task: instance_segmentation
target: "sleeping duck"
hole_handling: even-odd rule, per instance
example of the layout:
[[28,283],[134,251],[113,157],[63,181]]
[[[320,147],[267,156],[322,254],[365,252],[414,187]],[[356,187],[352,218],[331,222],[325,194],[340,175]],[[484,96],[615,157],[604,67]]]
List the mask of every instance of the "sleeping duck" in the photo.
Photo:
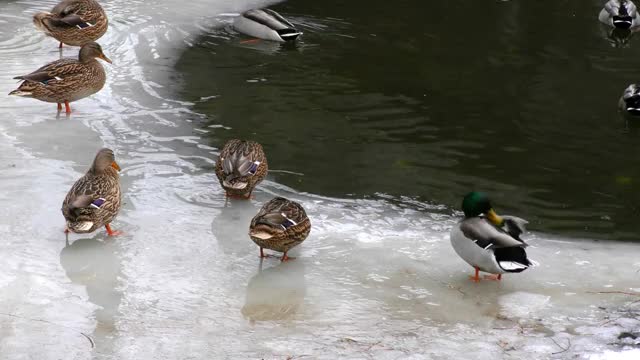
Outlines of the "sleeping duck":
[[115,160],[114,154],[111,149],[103,148],[97,154],[91,167],[86,174],[75,182],[64,199],[61,209],[67,225],[65,232],[84,233],[91,233],[104,225],[109,236],[119,235],[121,233],[111,229],[110,224],[120,210],[121,204],[121,193],[118,172],[120,168]]
[[480,279],[479,271],[495,274],[485,278],[496,280],[500,280],[503,273],[515,273],[523,271],[536,264],[528,258],[525,249],[528,245],[519,237],[525,230],[524,226],[528,221],[512,216],[498,216],[493,209],[487,195],[480,192],[471,192],[463,198],[462,208],[466,217],[453,227],[450,236],[451,244],[458,255],[469,264],[475,268],[475,275],[470,278],[477,283]]
[[218,161],[216,163],[215,172],[222,187],[226,192],[227,197],[231,197],[249,199],[253,190],[266,176],[268,172],[268,166],[266,157],[262,147],[259,143],[252,141],[233,139],[225,143],[219,155]]
[[618,105],[621,110],[631,115],[635,115],[636,116],[640,115],[640,86],[636,84],[630,84],[625,90],[619,101]]
[[294,41],[302,32],[298,31],[291,23],[275,11],[268,9],[252,9],[240,15],[234,20],[233,27],[238,31],[247,35],[261,39],[279,42]]
[[251,221],[250,226],[249,234],[251,238],[260,248],[260,258],[265,257],[263,250],[264,248],[284,253],[280,261],[286,261],[290,259],[287,254],[290,249],[300,244],[306,239],[310,232],[311,228],[311,224],[304,209],[299,203],[280,197],[276,197],[265,204],[258,213]]
[[598,18],[601,22],[614,27],[622,29],[629,29],[640,25],[640,16],[634,3],[629,0],[609,0],[601,11]]

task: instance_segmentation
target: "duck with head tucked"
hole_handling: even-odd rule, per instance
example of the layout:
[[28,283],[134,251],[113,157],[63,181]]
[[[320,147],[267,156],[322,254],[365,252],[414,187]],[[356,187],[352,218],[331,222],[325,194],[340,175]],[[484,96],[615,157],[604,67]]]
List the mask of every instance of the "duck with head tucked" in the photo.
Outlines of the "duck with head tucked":
[[462,207],[465,218],[452,228],[450,236],[451,244],[458,255],[475,269],[475,275],[470,278],[477,283],[480,279],[479,271],[487,272],[494,275],[484,277],[493,280],[500,280],[503,273],[516,273],[521,272],[537,264],[528,258],[525,249],[527,245],[519,236],[526,231],[524,226],[528,221],[512,216],[498,216],[492,207],[487,195],[480,192],[471,192],[464,197]]
[[230,197],[249,199],[254,188],[266,177],[268,170],[267,160],[262,146],[258,142],[235,139],[231,139],[223,147],[216,163],[215,172],[217,177],[227,196]]
[[260,248],[260,258],[265,257],[263,250],[264,248],[284,253],[280,261],[286,261],[290,259],[287,254],[290,249],[300,244],[306,239],[310,232],[311,228],[311,224],[304,209],[299,203],[280,197],[276,197],[265,204],[258,213],[251,221],[249,234],[251,238]]
[[603,23],[616,28],[623,29],[630,29],[639,25],[640,25],[640,16],[634,3],[630,0],[609,0],[599,14],[599,20]]
[[34,98],[44,102],[57,103],[59,112],[64,102],[67,115],[72,112],[69,103],[93,95],[103,88],[106,80],[106,74],[104,69],[97,59],[101,59],[111,64],[111,60],[105,56],[100,45],[94,42],[82,46],[79,53],[78,59],[68,58],[61,59],[50,63],[29,74],[15,77],[13,79],[24,80],[17,89],[8,94],[13,95]]
[[111,149],[103,148],[96,155],[92,165],[85,175],[76,181],[64,199],[61,209],[67,225],[65,232],[84,233],[91,233],[104,225],[109,236],[119,235],[120,232],[111,230],[110,224],[120,210],[121,204],[121,193],[118,173],[120,168]]
[[50,12],[40,12],[35,14],[33,18],[34,23],[38,29],[42,30],[45,34],[54,38],[60,42],[59,47],[62,48],[63,43],[68,45],[77,46],[81,46],[87,43],[95,41],[101,37],[106,31],[108,27],[108,20],[105,12],[98,2],[94,0],[64,0],[56,5]]

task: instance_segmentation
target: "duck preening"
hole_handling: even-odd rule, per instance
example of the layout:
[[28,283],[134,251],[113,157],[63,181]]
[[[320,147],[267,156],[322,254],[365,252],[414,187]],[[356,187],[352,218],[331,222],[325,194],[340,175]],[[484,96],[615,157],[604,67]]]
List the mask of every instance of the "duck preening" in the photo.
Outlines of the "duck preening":
[[471,192],[464,197],[462,207],[465,216],[463,220],[454,226],[451,231],[450,238],[453,248],[460,257],[475,268],[475,274],[472,278],[475,282],[479,281],[479,271],[495,274],[487,277],[496,280],[500,280],[502,274],[522,272],[536,263],[528,258],[525,249],[527,245],[519,236],[526,231],[523,225],[527,224],[526,220],[511,216],[498,216],[492,207],[487,195],[480,192]]
[[311,228],[311,224],[304,209],[299,203],[280,197],[276,197],[265,204],[258,213],[251,221],[249,234],[251,238],[260,248],[260,257],[265,257],[263,249],[268,249],[284,253],[280,261],[286,261],[290,259],[287,254],[290,249],[300,244],[306,239],[310,232]]
[[629,29],[640,25],[640,18],[635,5],[631,0],[609,0],[599,14],[599,20],[607,25],[622,29]]
[[24,80],[17,89],[8,94],[13,95],[34,98],[46,102],[57,103],[58,110],[62,110],[62,103],[65,103],[66,113],[71,112],[69,103],[89,96],[101,90],[106,80],[106,74],[103,67],[97,60],[98,58],[110,63],[110,59],[105,56],[100,45],[92,41],[82,46],[79,53],[78,59],[68,58],[61,59],[50,63],[29,74],[15,77],[13,79]]
[[640,115],[640,86],[636,84],[630,84],[625,90],[618,103],[619,109],[631,115],[638,116]]
[[302,33],[295,28],[293,24],[276,12],[269,9],[252,9],[235,18],[233,26],[237,31],[256,38],[280,42],[294,41]]
[[83,233],[91,233],[104,225],[109,236],[119,235],[119,232],[111,230],[110,224],[120,210],[121,204],[121,193],[118,173],[120,168],[111,149],[103,148],[97,154],[90,168],[85,175],[76,181],[64,199],[61,210],[66,221],[66,232]]
[[105,12],[98,2],[94,0],[64,0],[56,5],[50,12],[42,12],[36,13],[33,17],[33,21],[36,27],[44,32],[45,34],[54,38],[60,42],[59,47],[65,44],[75,46],[80,46],[98,39],[105,33],[108,27],[108,20]]
[[216,164],[215,171],[221,185],[226,192],[228,197],[235,197],[248,199],[256,186],[266,177],[268,170],[267,160],[262,146],[258,142],[235,139],[231,139],[223,146]]

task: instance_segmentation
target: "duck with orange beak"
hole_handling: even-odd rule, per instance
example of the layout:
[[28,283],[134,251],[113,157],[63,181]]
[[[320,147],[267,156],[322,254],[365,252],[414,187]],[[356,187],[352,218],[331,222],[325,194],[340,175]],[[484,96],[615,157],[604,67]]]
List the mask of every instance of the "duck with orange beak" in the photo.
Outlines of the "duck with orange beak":
[[502,274],[507,273],[516,273],[521,272],[537,264],[528,258],[525,249],[528,245],[519,237],[525,230],[526,220],[512,216],[499,216],[493,209],[487,195],[480,192],[471,192],[464,197],[462,205],[465,218],[452,228],[450,236],[451,244],[458,255],[475,269],[475,275],[470,278],[477,283],[480,279],[479,274],[480,270],[493,275],[484,277],[493,280],[501,280]]
[[56,103],[60,112],[64,102],[67,115],[71,112],[69,103],[93,95],[102,89],[106,80],[106,74],[104,68],[96,59],[101,59],[109,63],[113,63],[103,52],[101,46],[93,41],[82,46],[77,59],[69,58],[64,58],[50,63],[29,74],[15,77],[14,79],[23,80],[17,89],[8,94],[13,95],[34,98],[45,102]]
[[84,233],[91,233],[104,225],[109,236],[119,235],[120,232],[111,230],[110,224],[120,210],[121,204],[121,193],[118,173],[120,168],[111,149],[103,148],[97,154],[91,167],[86,174],[75,182],[66,196],[61,209],[67,225],[65,232]]

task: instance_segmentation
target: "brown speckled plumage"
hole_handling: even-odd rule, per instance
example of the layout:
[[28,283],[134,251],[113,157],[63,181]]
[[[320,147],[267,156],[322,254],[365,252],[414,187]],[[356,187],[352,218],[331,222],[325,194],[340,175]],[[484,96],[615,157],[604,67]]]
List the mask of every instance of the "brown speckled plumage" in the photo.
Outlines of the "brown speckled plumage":
[[249,234],[251,238],[260,248],[262,257],[263,254],[262,249],[264,248],[284,253],[282,259],[284,261],[288,260],[287,251],[303,242],[309,234],[311,229],[311,224],[304,209],[299,203],[280,197],[276,197],[265,204],[258,213],[251,221]]
[[56,5],[50,12],[40,12],[35,14],[33,18],[34,24],[47,35],[52,37],[64,44],[75,46],[80,46],[98,39],[105,33],[108,27],[108,20],[105,12],[98,2],[91,0],[64,0]]
[[256,186],[266,177],[268,170],[268,166],[266,157],[262,147],[258,142],[234,139],[228,141],[223,147],[216,164],[215,171],[221,185],[229,196],[249,197]]
[[101,90],[105,83],[106,77],[104,69],[97,59],[98,58],[111,62],[103,53],[99,43],[88,43],[81,48],[78,59],[65,58],[50,63],[29,74],[15,77],[14,79],[24,80],[16,90],[8,94],[34,98],[42,101],[61,104],[75,101],[91,95]]
[[105,148],[98,152],[91,167],[85,175],[76,181],[66,196],[62,205],[62,212],[67,222],[67,228],[71,231],[78,233],[87,233],[92,232],[102,226],[108,225],[116,216],[121,206],[121,193],[118,172],[119,168],[115,160],[113,151]]

